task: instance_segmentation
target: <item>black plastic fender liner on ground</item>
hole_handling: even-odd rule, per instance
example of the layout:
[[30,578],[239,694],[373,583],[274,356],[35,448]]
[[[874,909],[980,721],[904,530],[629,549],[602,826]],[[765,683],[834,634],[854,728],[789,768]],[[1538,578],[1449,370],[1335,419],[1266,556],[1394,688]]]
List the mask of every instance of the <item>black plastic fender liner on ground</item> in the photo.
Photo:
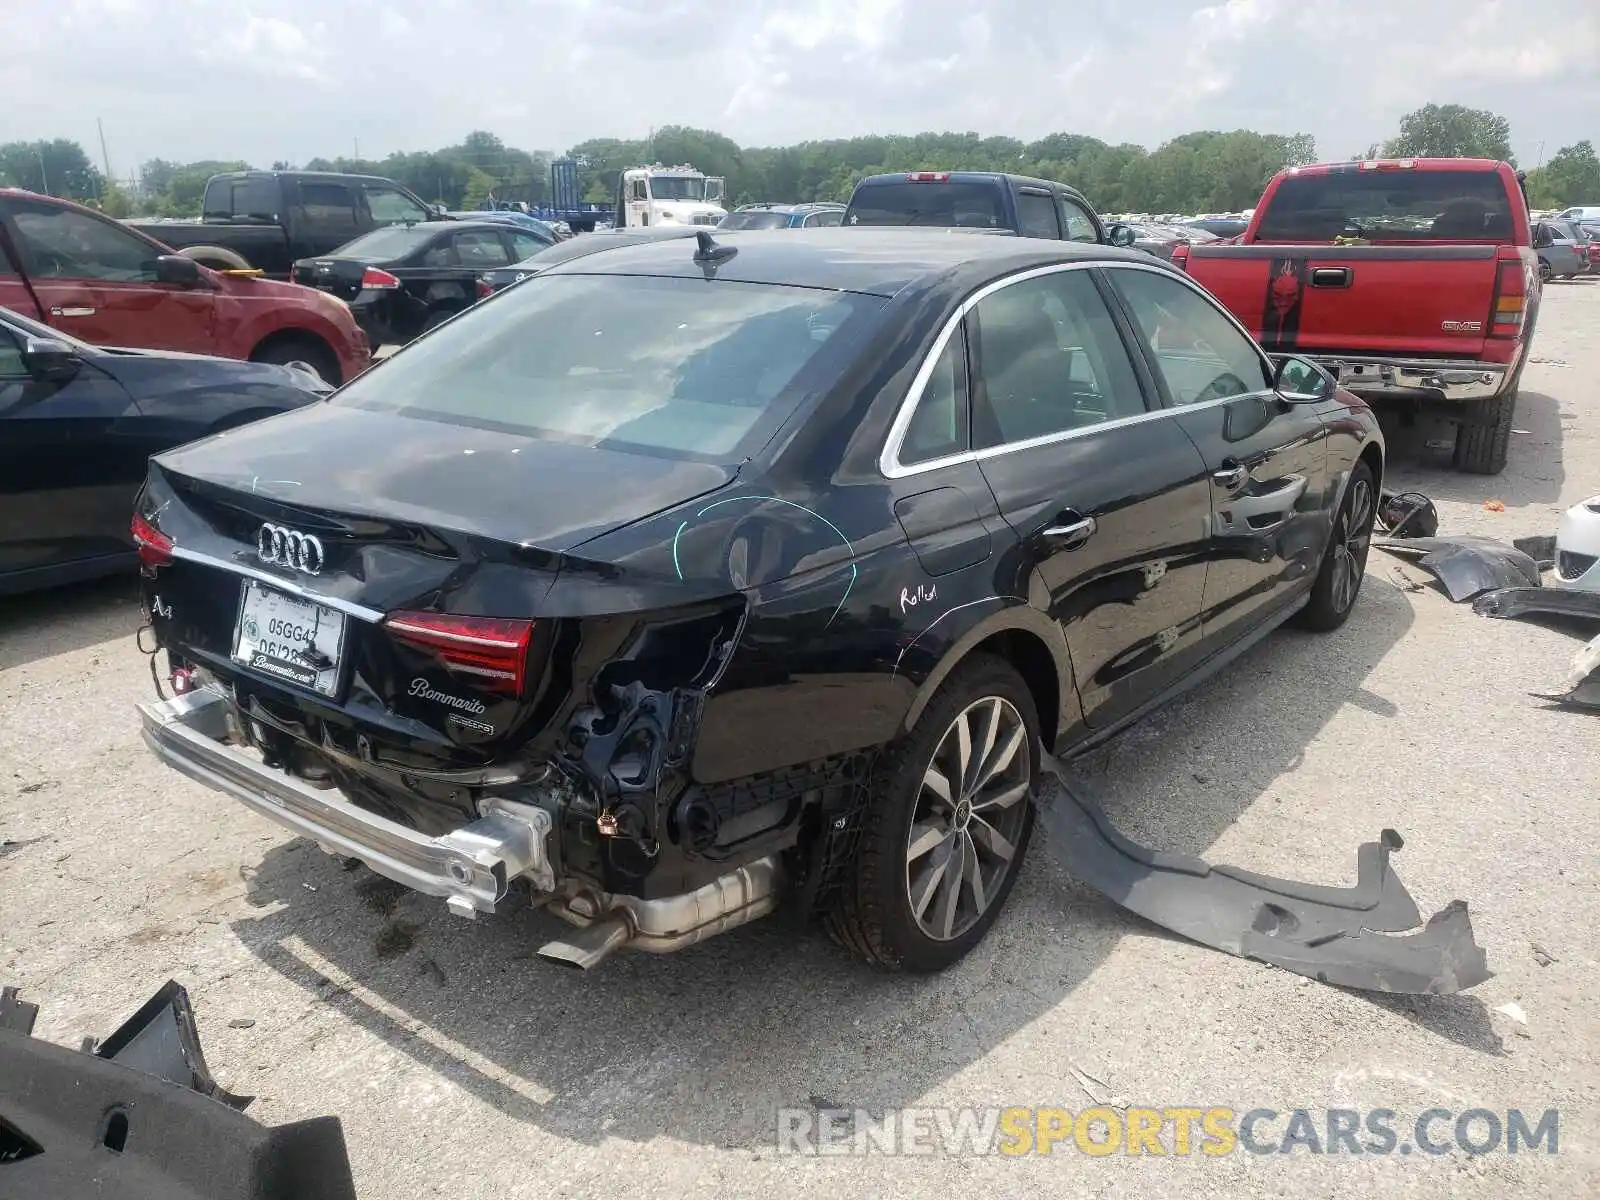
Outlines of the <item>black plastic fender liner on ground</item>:
[[1560,587],[1536,587],[1510,586],[1483,593],[1474,600],[1473,609],[1478,615],[1496,618],[1514,619],[1532,615],[1552,615],[1600,620],[1600,593]]
[[1422,922],[1419,909],[1389,863],[1389,855],[1403,844],[1397,832],[1384,830],[1379,841],[1361,845],[1357,853],[1358,881],[1354,888],[1329,887],[1276,878],[1142,846],[1122,835],[1069,767],[1045,753],[1035,802],[1049,852],[1074,876],[1133,913],[1196,942],[1338,986],[1395,993],[1442,994],[1464,990],[1492,977],[1484,951],[1476,944],[1465,902],[1458,899],[1433,916],[1422,930],[1399,937],[1385,936],[1413,929]]
[[1541,586],[1540,570],[1535,559],[1523,551],[1494,539],[1472,535],[1449,537],[1373,538],[1373,547],[1415,560],[1416,565],[1438,578],[1452,602],[1460,603],[1491,589]]
[[171,981],[94,1051],[71,1050],[30,1036],[38,1006],[21,1002],[12,988],[0,992],[0,1200],[355,1200],[356,1193],[339,1118],[320,1117],[273,1127],[262,1126],[239,1111],[249,1100],[223,1091],[208,1074],[185,989]]

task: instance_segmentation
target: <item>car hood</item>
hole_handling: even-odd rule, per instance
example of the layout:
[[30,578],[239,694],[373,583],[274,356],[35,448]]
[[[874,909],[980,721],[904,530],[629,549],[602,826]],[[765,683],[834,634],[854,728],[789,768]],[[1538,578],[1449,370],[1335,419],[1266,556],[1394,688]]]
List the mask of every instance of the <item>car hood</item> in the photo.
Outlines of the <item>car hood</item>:
[[412,523],[560,553],[671,506],[722,488],[738,477],[738,468],[542,439],[381,412],[320,403],[267,423],[247,427],[155,457],[155,464],[165,473],[227,487],[241,487],[294,508]]
[[234,385],[254,383],[292,387],[314,394],[325,394],[334,390],[326,382],[301,370],[277,364],[259,363],[183,352],[134,348],[104,347],[94,361],[130,389],[153,385],[178,390],[224,383]]

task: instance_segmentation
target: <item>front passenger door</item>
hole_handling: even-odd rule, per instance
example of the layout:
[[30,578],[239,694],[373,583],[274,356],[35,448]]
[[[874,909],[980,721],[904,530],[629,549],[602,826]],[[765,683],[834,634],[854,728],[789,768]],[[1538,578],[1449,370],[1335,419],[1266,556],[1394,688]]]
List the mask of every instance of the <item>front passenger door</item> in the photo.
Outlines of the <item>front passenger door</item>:
[[1159,269],[1108,264],[1105,271],[1120,293],[1163,391],[1163,399],[1204,456],[1210,476],[1211,560],[1205,577],[1205,638],[1212,648],[1233,641],[1305,595],[1315,577],[1334,503],[1326,467],[1326,427],[1317,404],[1289,404],[1272,391],[1272,365],[1262,351],[1216,303],[1181,276]]
[[1207,485],[1202,457],[1174,419],[1152,408],[1093,271],[1069,267],[1009,282],[978,301],[967,317],[972,379],[972,445],[1001,512],[1021,543],[1020,564],[1031,603],[1052,615],[1064,628],[1086,724],[1097,729],[1114,723],[1170,687],[1198,659],[1205,564]]

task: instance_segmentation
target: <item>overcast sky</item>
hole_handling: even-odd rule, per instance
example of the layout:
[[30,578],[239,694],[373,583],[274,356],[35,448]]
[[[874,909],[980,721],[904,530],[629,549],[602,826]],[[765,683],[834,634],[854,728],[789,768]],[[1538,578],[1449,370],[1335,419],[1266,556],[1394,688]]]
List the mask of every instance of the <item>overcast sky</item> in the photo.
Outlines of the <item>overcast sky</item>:
[[643,137],[651,125],[680,124],[716,129],[749,146],[868,133],[967,130],[1031,139],[1058,130],[1153,146],[1178,133],[1205,128],[1314,133],[1321,158],[1344,158],[1393,133],[1402,113],[1431,100],[1488,108],[1507,116],[1523,166],[1583,137],[1600,141],[1600,0],[1344,0],[1324,5],[1285,0],[1145,0],[1133,5],[1104,0],[543,0],[0,0],[0,140],[74,137],[99,161],[96,118],[103,119],[113,173],[124,178],[144,159],[244,158],[258,165],[360,152],[368,157],[453,143],[474,127],[491,130],[516,147],[558,150],[592,136]]

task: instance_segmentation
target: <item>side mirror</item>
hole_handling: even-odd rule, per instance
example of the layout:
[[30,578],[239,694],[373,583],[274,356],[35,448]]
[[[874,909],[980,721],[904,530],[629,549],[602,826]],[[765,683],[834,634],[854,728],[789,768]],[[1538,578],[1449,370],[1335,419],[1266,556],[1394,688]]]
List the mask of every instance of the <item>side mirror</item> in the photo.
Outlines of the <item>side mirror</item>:
[[67,343],[55,339],[30,337],[24,340],[21,358],[31,377],[40,382],[65,383],[76,377],[83,365],[83,360],[74,348]]
[[156,282],[163,284],[168,284],[185,288],[193,288],[201,286],[203,278],[199,265],[192,259],[179,255],[161,255],[156,260]]
[[1550,248],[1554,243],[1554,232],[1550,226],[1542,222],[1534,227],[1532,244],[1535,249]]
[[1315,403],[1331,399],[1337,388],[1337,380],[1318,364],[1307,359],[1287,355],[1277,361],[1273,382],[1274,391],[1284,400],[1290,403]]
[[1120,223],[1112,225],[1108,231],[1110,244],[1117,247],[1132,247],[1136,240],[1136,234],[1132,226]]

